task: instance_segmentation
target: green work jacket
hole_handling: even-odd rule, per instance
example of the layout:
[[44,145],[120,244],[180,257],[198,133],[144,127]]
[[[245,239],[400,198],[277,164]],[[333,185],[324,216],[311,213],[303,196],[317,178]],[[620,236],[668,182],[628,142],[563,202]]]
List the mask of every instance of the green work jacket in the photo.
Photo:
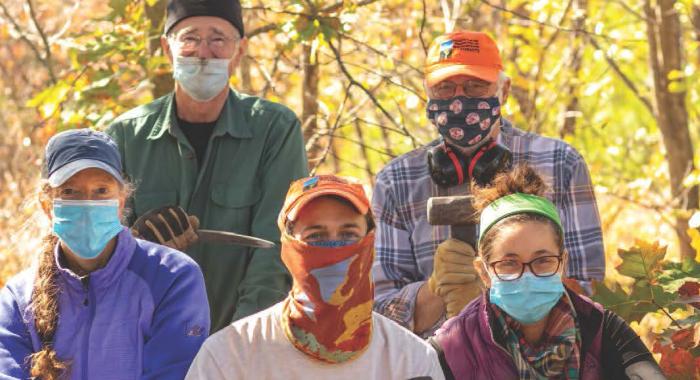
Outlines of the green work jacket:
[[215,243],[197,242],[186,252],[199,264],[204,274],[212,320],[211,329],[212,333],[241,318],[263,309],[285,298],[290,288],[290,278],[280,259],[279,243],[280,233],[276,221],[291,181],[307,175],[307,164],[300,124],[295,114],[285,106],[231,90],[211,136],[203,163],[199,166],[194,150],[178,126],[173,93],[131,110],[117,118],[108,131],[118,144],[122,158],[124,171],[136,188],[128,205],[132,211],[130,223],[149,210],[166,205],[178,205],[200,219],[200,228],[229,231],[264,238],[278,243],[278,249],[255,249]]

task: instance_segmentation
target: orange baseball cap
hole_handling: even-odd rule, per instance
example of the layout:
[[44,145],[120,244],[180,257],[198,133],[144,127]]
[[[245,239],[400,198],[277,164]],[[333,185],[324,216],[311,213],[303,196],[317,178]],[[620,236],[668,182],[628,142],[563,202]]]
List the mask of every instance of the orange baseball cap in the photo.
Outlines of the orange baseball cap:
[[498,48],[494,40],[487,34],[482,32],[462,31],[456,31],[436,38],[431,44],[428,53],[424,70],[427,86],[432,86],[450,77],[457,75],[470,75],[491,82],[496,82],[499,74],[503,67]]
[[344,178],[333,175],[320,175],[296,180],[290,186],[284,204],[278,219],[278,225],[283,231],[287,220],[294,221],[297,217],[300,210],[312,200],[325,195],[333,195],[341,197],[347,200],[353,204],[360,214],[365,215],[369,211],[370,205],[369,201],[361,184]]

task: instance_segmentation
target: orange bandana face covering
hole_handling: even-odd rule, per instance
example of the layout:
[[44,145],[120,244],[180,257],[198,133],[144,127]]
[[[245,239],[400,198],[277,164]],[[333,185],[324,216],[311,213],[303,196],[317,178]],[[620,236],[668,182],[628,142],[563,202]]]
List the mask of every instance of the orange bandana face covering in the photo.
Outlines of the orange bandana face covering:
[[293,287],[284,305],[282,323],[286,335],[296,348],[308,355],[327,363],[341,363],[355,358],[367,348],[370,342],[372,326],[373,286],[371,278],[371,269],[374,253],[374,233],[372,230],[361,240],[353,244],[337,247],[326,247],[310,245],[285,233],[282,234],[281,258],[293,277]]

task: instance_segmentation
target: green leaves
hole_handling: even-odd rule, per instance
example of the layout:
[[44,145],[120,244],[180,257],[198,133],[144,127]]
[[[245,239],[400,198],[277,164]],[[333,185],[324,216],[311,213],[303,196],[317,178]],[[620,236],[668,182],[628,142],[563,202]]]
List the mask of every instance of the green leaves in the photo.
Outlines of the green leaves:
[[619,249],[618,254],[623,261],[616,268],[620,274],[637,279],[644,279],[650,282],[655,281],[655,276],[660,270],[660,263],[666,253],[666,246],[662,247],[656,242],[649,244],[638,240],[637,244],[628,250]]
[[[627,321],[639,321],[644,315],[648,313],[668,310],[670,312],[683,307],[682,303],[678,302],[678,295],[668,291],[659,283],[664,268],[662,261],[666,252],[666,246],[660,246],[658,242],[648,243],[639,240],[634,246],[626,250],[622,249],[617,251],[622,261],[616,268],[620,274],[630,277],[635,280],[628,291],[623,290],[618,284],[609,289],[604,283],[594,283],[594,294],[593,299],[615,312]],[[677,273],[667,273],[665,278],[676,278]]]

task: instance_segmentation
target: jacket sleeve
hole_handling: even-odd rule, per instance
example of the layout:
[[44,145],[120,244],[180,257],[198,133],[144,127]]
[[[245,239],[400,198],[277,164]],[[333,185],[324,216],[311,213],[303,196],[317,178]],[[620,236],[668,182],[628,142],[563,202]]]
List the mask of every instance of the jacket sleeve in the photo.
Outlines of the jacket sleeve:
[[[375,284],[375,299],[374,310],[398,323],[409,330],[414,330],[414,313],[417,294],[425,282],[420,274],[411,242],[410,233],[407,229],[398,211],[399,206],[396,201],[391,186],[391,177],[386,168],[377,177],[372,202],[372,210],[376,221],[375,251],[375,258],[372,269],[372,273]],[[429,329],[430,333],[435,330]]]
[[[665,379],[652,355],[638,336],[623,319],[610,310],[605,310],[603,318],[602,345],[601,355],[605,378],[618,379],[630,379],[641,378],[650,380]],[[639,374],[641,377],[634,376]]]
[[260,179],[261,198],[254,207],[251,231],[253,236],[264,238],[278,243],[278,248],[253,250],[245,275],[238,288],[239,297],[233,320],[239,319],[261,310],[283,299],[287,294],[291,285],[290,277],[281,261],[279,245],[280,233],[276,221],[291,182],[308,175],[307,163],[300,123],[295,116],[287,120],[286,133],[278,137],[271,136],[263,156],[263,169]]
[[559,208],[564,228],[565,247],[569,253],[568,276],[585,282],[581,284],[590,291],[589,282],[594,279],[602,280],[605,273],[605,260],[602,231],[598,209],[587,165],[583,158],[575,149],[568,147],[565,160],[566,170],[568,174],[564,180],[564,185],[555,196],[555,202]]
[[188,259],[187,264],[178,268],[174,278],[156,306],[151,325],[143,350],[143,370],[142,379],[166,379],[179,380],[183,379],[193,359],[209,334],[210,326],[209,307],[202,274],[198,266]]
[[5,286],[0,292],[0,379],[29,379],[29,369],[26,363],[27,358],[33,351],[31,340],[27,326],[24,321],[22,310],[17,301],[15,296],[9,287]]

